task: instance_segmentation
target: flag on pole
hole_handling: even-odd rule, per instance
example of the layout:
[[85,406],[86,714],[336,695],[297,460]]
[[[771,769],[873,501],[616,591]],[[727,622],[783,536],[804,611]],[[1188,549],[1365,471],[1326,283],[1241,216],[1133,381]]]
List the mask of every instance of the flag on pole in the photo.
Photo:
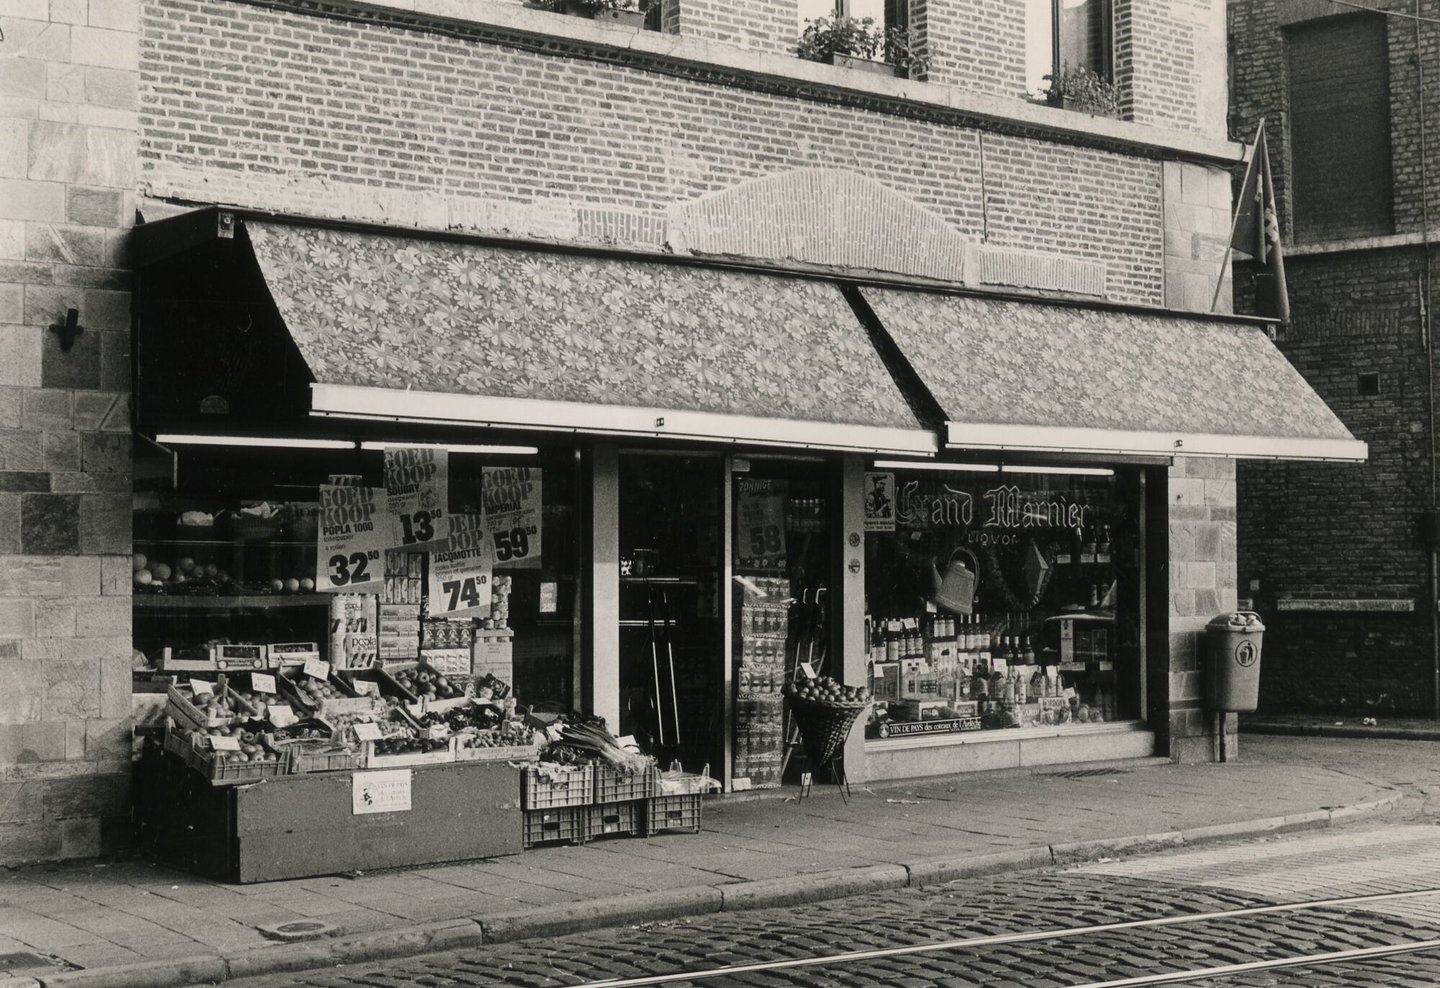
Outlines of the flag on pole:
[[1263,120],[1258,129],[1238,199],[1230,247],[1235,250],[1246,254],[1256,260],[1254,291],[1257,314],[1287,322],[1290,316],[1278,217],[1267,151]]

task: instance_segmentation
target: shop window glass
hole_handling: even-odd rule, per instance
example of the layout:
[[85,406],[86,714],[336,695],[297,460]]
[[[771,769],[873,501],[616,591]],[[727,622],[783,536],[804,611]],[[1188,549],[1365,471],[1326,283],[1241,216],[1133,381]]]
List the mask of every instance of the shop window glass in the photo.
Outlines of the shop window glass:
[[1112,16],[1110,0],[1028,0],[1026,23],[1026,82],[1029,93],[1037,94],[1048,88],[1045,76],[1067,68],[1082,67],[1107,80],[1113,80],[1112,43]]
[[1040,474],[993,469],[989,472],[874,469],[866,475],[866,602],[870,652],[868,682],[877,700],[866,737],[877,739],[1012,728],[1092,724],[1138,717],[1141,661],[1139,475],[1130,470]]
[[782,698],[784,683],[804,677],[801,665],[807,663],[815,675],[843,679],[840,656],[834,651],[834,621],[840,605],[833,595],[833,492],[839,487],[832,470],[819,463],[758,459],[750,461],[748,471],[733,477],[733,561],[732,666],[735,688],[733,775],[735,788],[768,788],[799,779],[804,755],[798,755],[798,729],[787,720]]
[[[359,531],[361,510],[334,492],[340,489],[384,490],[384,454],[378,451],[179,446],[172,468],[138,472],[134,502],[134,641],[137,671],[168,675],[224,671],[226,650],[260,657],[261,667],[292,666],[311,656],[341,672],[378,666],[402,673],[424,663],[445,675],[456,691],[474,690],[490,677],[505,684],[499,692],[539,709],[569,710],[574,706],[579,609],[576,516],[576,456],[566,448],[521,458],[448,453],[448,481],[427,509],[392,519],[384,496],[374,498],[375,546],[343,543],[332,521]],[[482,559],[444,583],[435,560],[451,543],[424,538],[448,534],[452,517],[479,518],[487,493],[503,490],[516,514],[495,513],[476,535],[487,547]]]

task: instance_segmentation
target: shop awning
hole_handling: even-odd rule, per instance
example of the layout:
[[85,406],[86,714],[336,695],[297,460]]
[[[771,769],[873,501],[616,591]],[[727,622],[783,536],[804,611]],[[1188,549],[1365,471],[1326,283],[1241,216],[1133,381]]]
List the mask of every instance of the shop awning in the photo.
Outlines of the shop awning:
[[863,296],[945,418],[945,444],[951,448],[1147,455],[1202,455],[1321,460],[1365,460],[1367,452],[1254,322],[888,289],[863,288]]
[[838,286],[822,281],[635,259],[535,251],[248,220],[243,225],[274,304],[313,376],[311,412],[318,415],[776,444],[851,450],[934,453],[936,437],[919,423]]

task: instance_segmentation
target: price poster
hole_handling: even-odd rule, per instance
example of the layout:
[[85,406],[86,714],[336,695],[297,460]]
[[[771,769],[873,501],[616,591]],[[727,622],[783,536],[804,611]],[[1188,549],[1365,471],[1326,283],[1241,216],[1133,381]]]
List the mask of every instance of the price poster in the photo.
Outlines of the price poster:
[[442,448],[414,447],[387,447],[384,454],[384,481],[390,514],[395,518],[397,540],[389,548],[411,548],[446,539],[443,519],[448,510],[448,452]]
[[784,569],[787,563],[786,556],[785,513],[786,487],[783,481],[741,479],[736,500],[737,566],[743,569]]
[[412,771],[407,769],[376,771],[357,771],[352,774],[352,813],[357,815],[401,811],[409,811],[412,807]]
[[329,484],[319,486],[319,526],[317,536],[317,591],[375,591],[383,582],[383,554],[393,543],[391,517],[386,508],[385,489]]
[[482,526],[470,530],[453,533],[446,542],[429,550],[428,582],[427,587],[428,613],[431,617],[449,615],[481,609],[488,612],[492,602],[492,575],[494,560],[489,534]]
[[539,468],[519,467],[484,467],[482,473],[482,494],[485,524],[491,540],[496,565],[511,568],[527,565],[537,565],[542,552],[542,532],[541,515],[543,500],[542,472]]

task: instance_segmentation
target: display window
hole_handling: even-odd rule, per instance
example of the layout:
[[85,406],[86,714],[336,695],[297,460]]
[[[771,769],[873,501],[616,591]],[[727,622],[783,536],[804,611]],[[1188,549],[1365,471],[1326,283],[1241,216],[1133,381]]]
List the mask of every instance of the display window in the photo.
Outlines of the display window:
[[876,698],[865,736],[875,740],[1022,728],[1080,726],[1137,718],[1141,711],[1143,538],[1139,470],[1131,468],[1002,466],[989,464],[958,464],[917,469],[881,461],[865,473],[865,581],[868,643],[867,684]]
[[[486,453],[463,447],[335,442],[302,449],[244,442],[223,447],[177,440],[171,469],[158,472],[134,494],[133,630],[136,670],[175,678],[258,671],[346,695],[357,692],[349,672],[383,670],[386,686],[412,702],[470,695],[523,698],[528,709],[569,711],[576,705],[581,604],[577,584],[577,454],[570,448],[499,447]],[[287,696],[286,683],[277,681],[277,698]]]

